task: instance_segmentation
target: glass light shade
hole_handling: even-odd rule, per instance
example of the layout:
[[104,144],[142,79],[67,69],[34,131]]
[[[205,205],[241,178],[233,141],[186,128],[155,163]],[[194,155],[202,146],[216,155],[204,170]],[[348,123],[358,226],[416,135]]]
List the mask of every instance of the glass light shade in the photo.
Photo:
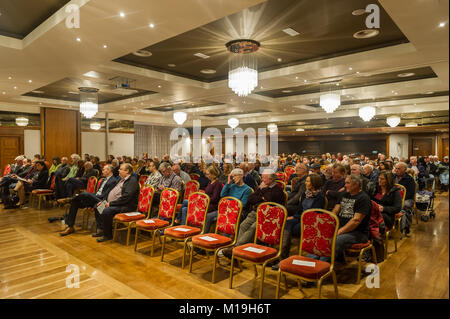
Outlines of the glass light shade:
[[176,112],[173,114],[173,118],[178,125],[182,125],[186,120],[187,118],[187,114],[184,112]]
[[20,118],[16,118],[16,124],[19,126],[27,126],[29,122],[28,118],[22,117],[18,117]]
[[371,120],[375,115],[376,114],[376,110],[375,107],[370,106],[366,106],[359,109],[359,115],[363,120],[367,122]]
[[228,126],[232,128],[232,129],[236,128],[239,124],[239,120],[235,118],[230,118],[228,121]]
[[417,123],[413,122],[408,122],[410,123],[407,123],[406,122],[405,127],[416,127],[419,125]]
[[80,105],[80,111],[87,119],[92,118],[97,114],[98,110],[98,105],[97,103],[89,102],[81,102]]
[[338,94],[332,93],[328,93],[320,96],[320,106],[328,113],[333,113],[340,105],[340,95]]
[[101,124],[96,122],[92,123],[90,123],[90,128],[94,130],[99,130],[101,128]]
[[228,85],[238,96],[243,97],[248,95],[258,86],[258,82],[257,59],[255,53],[233,53],[229,64]]
[[98,89],[89,87],[81,87],[79,88],[80,94],[80,111],[87,119],[92,118],[97,114],[98,110]]
[[387,123],[390,127],[394,127],[398,126],[401,120],[399,116],[391,116],[387,118]]
[[277,125],[273,123],[272,123],[267,126],[267,127],[270,132],[275,132],[277,129]]

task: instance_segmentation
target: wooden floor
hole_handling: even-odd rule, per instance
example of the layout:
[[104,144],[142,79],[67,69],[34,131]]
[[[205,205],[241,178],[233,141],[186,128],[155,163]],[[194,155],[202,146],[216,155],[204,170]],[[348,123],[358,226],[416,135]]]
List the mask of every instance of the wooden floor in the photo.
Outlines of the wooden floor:
[[[180,299],[193,298],[206,299],[215,298],[219,299],[256,298],[260,281],[255,281],[253,268],[245,263],[243,272],[236,271],[234,278],[234,289],[228,289],[229,267],[219,267],[216,273],[216,284],[210,284],[212,259],[199,256],[194,257],[193,273],[181,269],[181,245],[167,244],[164,264],[160,262],[159,247],[155,250],[155,257],[150,257],[148,248],[143,244],[139,252],[134,252],[133,247],[124,245],[125,237],[121,235],[118,242],[97,243],[88,231],[79,230],[75,234],[61,238],[58,233],[62,228],[61,222],[48,223],[47,217],[63,215],[62,209],[35,210],[31,208],[19,210],[5,210],[0,204],[0,298],[125,298]],[[436,219],[413,226],[411,237],[400,240],[398,253],[390,254],[387,260],[380,264],[380,288],[367,288],[365,277],[356,285],[356,260],[337,272],[340,298],[367,298],[371,299],[392,298],[449,298],[449,220],[448,193],[438,196],[435,202],[437,215]],[[289,290],[285,292],[283,284],[280,293],[281,299],[318,298],[316,287],[302,289],[306,296],[296,288],[296,282],[288,279]],[[264,298],[274,298],[276,273],[270,269],[266,271],[266,283],[264,287]],[[68,288],[66,284],[72,273],[70,269],[75,265],[79,270],[79,288]],[[335,298],[331,282],[326,282],[322,291],[322,298]],[[81,213],[78,220],[81,224]],[[393,242],[389,244],[393,250]]]

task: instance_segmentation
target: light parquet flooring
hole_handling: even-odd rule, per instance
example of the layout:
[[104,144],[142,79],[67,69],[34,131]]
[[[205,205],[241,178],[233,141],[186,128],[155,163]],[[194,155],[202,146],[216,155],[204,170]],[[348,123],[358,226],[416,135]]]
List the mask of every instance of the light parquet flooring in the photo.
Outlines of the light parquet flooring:
[[[252,266],[245,264],[242,272],[235,268],[233,289],[228,289],[229,266],[218,267],[216,273],[216,284],[211,284],[212,258],[194,256],[193,272],[181,268],[182,245],[171,243],[167,244],[164,262],[160,263],[160,246],[157,241],[154,257],[149,257],[149,246],[141,243],[138,252],[134,252],[132,245],[124,246],[125,236],[121,234],[117,242],[97,243],[88,230],[82,230],[77,226],[77,233],[61,238],[58,233],[62,230],[61,222],[49,223],[47,217],[63,215],[62,209],[39,210],[31,208],[19,210],[4,210],[0,204],[0,298],[80,298],[84,299],[101,298],[203,299],[236,299],[257,298],[259,280],[255,280]],[[355,284],[357,265],[355,260],[338,271],[339,298],[449,298],[449,253],[448,193],[435,200],[437,219],[413,225],[411,237],[400,240],[398,253],[389,254],[386,261],[380,264],[380,288],[367,288],[364,276],[359,284]],[[296,282],[288,278],[289,290],[285,291],[283,282],[280,291],[280,297],[288,299],[317,298],[317,288],[304,288],[303,293],[296,288]],[[264,298],[275,298],[276,272],[267,268],[264,289]],[[66,280],[71,273],[66,271],[68,265],[77,265],[80,270],[80,288],[66,288]],[[322,290],[322,298],[335,298],[331,281],[326,281]],[[77,220],[81,225],[81,213]],[[394,246],[391,239],[390,251]]]

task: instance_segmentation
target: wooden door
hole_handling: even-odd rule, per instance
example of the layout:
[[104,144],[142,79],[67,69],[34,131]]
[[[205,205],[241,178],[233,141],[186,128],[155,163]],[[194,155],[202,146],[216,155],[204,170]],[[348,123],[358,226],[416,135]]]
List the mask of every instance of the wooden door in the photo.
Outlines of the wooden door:
[[434,142],[433,138],[413,138],[412,141],[412,156],[429,156],[430,154],[434,154]]
[[0,175],[2,175],[4,169],[7,164],[9,164],[13,163],[15,158],[19,155],[20,155],[20,138],[18,137],[0,137],[0,167],[1,171]]
[[443,150],[442,159],[445,156],[449,156],[449,138],[443,138],[442,141],[442,152]]

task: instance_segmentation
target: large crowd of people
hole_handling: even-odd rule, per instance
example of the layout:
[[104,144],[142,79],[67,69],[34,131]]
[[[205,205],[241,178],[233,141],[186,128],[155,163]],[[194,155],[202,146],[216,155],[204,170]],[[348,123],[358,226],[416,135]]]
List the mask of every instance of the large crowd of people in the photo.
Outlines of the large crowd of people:
[[[327,209],[338,216],[339,226],[335,248],[337,262],[342,261],[344,251],[354,244],[367,242],[369,238],[369,224],[372,200],[377,203],[386,227],[392,228],[395,214],[402,211],[404,216],[401,225],[401,231],[408,235],[412,220],[416,181],[420,190],[431,186],[436,181],[441,191],[448,191],[449,160],[447,155],[440,161],[437,156],[420,157],[412,156],[408,159],[387,157],[380,153],[374,160],[365,155],[327,154],[319,156],[304,156],[296,154],[281,154],[277,159],[275,166],[257,158],[253,163],[244,155],[238,156],[234,155],[232,160],[225,161],[225,157],[216,158],[208,164],[203,161],[196,163],[183,162],[177,159],[173,162],[169,156],[149,158],[146,154],[140,159],[126,156],[109,156],[106,162],[101,163],[98,157],[85,154],[83,159],[78,154],[72,154],[69,159],[55,157],[50,163],[37,154],[32,160],[20,154],[9,168],[9,172],[0,179],[1,195],[5,206],[10,196],[15,195],[20,199],[15,207],[23,207],[26,200],[25,194],[35,189],[50,188],[53,181],[56,199],[60,205],[70,204],[69,212],[65,217],[66,229],[59,234],[66,236],[74,232],[77,212],[80,208],[92,207],[95,211],[97,230],[93,235],[100,242],[112,240],[113,219],[116,214],[137,210],[139,194],[139,176],[148,175],[144,184],[154,186],[153,207],[158,207],[161,192],[167,188],[172,188],[183,194],[185,185],[195,173],[200,187],[210,198],[205,231],[207,232],[216,221],[218,205],[221,198],[229,195],[242,201],[243,209],[236,245],[242,245],[253,241],[256,227],[256,208],[263,202],[274,202],[285,206],[288,213],[282,245],[282,258],[289,257],[292,238],[300,238],[300,220],[303,211],[313,208]],[[95,193],[83,192],[91,175],[104,178]],[[287,199],[284,188],[277,181],[277,173],[285,171],[290,166],[294,169],[286,182]],[[188,201],[180,197],[181,208],[175,222],[185,224]],[[220,251],[219,258],[231,258],[232,247]],[[404,185],[407,195],[403,205],[400,189],[396,184]],[[102,201],[107,201],[101,215],[96,208]],[[273,263],[272,268],[277,269],[278,265]]]

